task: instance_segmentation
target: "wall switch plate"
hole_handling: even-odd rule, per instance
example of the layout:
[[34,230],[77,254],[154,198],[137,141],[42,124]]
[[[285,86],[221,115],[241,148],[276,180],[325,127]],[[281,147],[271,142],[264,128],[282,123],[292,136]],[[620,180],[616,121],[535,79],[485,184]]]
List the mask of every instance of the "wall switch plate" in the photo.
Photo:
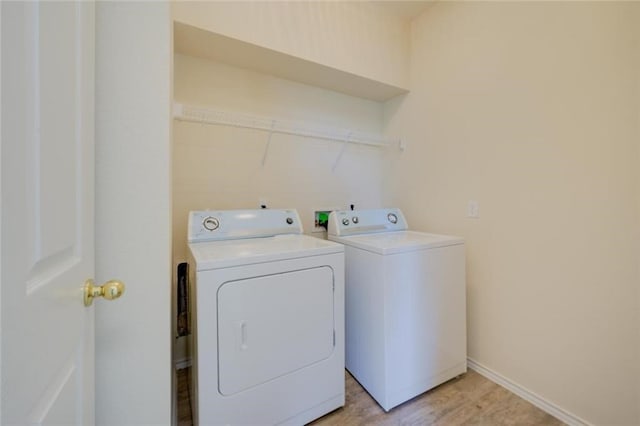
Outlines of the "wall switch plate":
[[468,202],[467,211],[467,217],[472,218],[479,218],[479,204],[477,201],[473,200],[469,200]]

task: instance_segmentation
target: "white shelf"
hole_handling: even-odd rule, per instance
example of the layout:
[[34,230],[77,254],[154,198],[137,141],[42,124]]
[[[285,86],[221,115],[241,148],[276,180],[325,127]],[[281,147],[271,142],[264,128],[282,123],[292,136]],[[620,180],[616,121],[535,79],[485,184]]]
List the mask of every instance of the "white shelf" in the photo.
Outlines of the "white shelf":
[[266,132],[294,135],[312,138],[336,141],[345,143],[367,145],[376,147],[399,146],[399,141],[386,138],[380,135],[366,133],[352,130],[320,126],[309,123],[289,121],[272,118],[241,113],[222,111],[174,103],[173,115],[176,120],[200,123],[231,126],[235,127],[262,130]]
[[337,69],[301,58],[215,33],[180,22],[174,21],[174,52],[204,58],[229,64],[238,67],[252,70],[313,86],[319,87],[354,96],[381,102],[388,100],[396,96],[408,93],[408,89]]

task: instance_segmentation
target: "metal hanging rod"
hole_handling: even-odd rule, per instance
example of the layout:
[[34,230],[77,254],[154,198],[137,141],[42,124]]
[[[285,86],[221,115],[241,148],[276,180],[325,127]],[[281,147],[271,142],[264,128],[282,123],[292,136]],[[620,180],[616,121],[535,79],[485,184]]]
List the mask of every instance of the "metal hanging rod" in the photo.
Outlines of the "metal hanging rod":
[[386,138],[376,135],[342,129],[322,127],[305,123],[288,121],[233,112],[229,112],[191,106],[175,103],[173,111],[174,118],[181,121],[232,126],[234,127],[263,130],[270,133],[277,133],[293,135],[336,141],[344,143],[360,144],[379,147],[400,146],[400,141]]

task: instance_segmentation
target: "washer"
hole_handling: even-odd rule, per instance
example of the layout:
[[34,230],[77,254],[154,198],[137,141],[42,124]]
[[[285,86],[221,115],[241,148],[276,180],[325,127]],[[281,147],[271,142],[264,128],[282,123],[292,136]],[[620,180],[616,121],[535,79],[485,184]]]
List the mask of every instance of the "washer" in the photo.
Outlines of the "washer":
[[336,211],[330,214],[328,226],[328,239],[345,244],[346,272],[346,368],[386,411],[446,381],[467,371],[466,349],[465,250],[463,238],[409,231],[406,220],[399,208],[370,210]]
[[344,247],[336,243],[304,235],[299,216],[295,210],[230,210],[226,211],[193,211],[189,215],[190,286],[193,343],[192,390],[194,423],[231,425],[264,424],[301,425],[345,405],[344,358]]

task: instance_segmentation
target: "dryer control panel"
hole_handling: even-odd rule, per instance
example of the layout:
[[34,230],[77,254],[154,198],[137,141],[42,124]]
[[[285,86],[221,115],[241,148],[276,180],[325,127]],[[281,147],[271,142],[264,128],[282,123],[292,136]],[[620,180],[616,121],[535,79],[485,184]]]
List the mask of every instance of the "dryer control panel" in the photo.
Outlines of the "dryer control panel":
[[257,210],[215,210],[191,211],[189,215],[188,234],[188,242],[250,238],[266,237],[285,234],[301,234],[303,230],[300,218],[295,209],[259,209]]
[[387,208],[385,209],[349,210],[342,210],[332,211],[329,216],[328,227],[328,235],[342,236],[372,233],[408,230],[407,222],[399,208]]

